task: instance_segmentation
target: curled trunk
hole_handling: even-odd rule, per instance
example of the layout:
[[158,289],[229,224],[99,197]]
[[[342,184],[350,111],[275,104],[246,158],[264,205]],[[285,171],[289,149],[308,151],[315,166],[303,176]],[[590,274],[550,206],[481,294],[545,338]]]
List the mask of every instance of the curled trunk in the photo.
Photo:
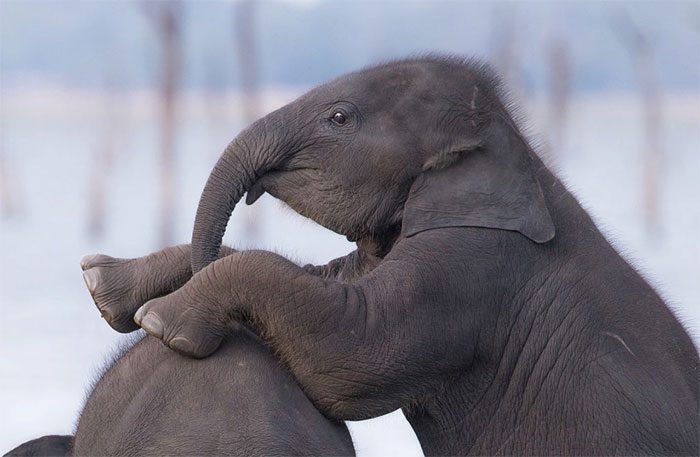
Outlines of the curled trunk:
[[280,114],[279,110],[254,123],[229,144],[212,171],[202,193],[196,215],[192,239],[192,272],[196,273],[210,263],[217,259],[226,227],[235,206],[258,179],[284,159],[284,147],[273,139],[278,138],[273,129],[279,127]]

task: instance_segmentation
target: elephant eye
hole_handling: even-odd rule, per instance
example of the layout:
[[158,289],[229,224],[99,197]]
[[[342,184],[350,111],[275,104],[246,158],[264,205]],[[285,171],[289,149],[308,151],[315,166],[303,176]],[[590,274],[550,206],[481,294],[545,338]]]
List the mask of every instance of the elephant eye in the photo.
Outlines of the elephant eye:
[[332,118],[331,118],[334,123],[338,125],[343,125],[346,123],[347,119],[346,115],[339,111],[333,114]]

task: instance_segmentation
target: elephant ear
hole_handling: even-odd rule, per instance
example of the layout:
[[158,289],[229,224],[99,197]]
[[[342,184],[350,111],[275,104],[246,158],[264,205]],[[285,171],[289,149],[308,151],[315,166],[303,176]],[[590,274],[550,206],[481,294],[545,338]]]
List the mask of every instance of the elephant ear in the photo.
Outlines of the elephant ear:
[[527,146],[516,130],[499,117],[492,120],[482,131],[481,140],[460,140],[430,159],[412,186],[403,211],[402,235],[406,238],[423,231],[447,227],[480,227],[516,231],[537,243],[545,243],[555,236],[555,228],[545,202],[542,190],[534,172],[533,161]]

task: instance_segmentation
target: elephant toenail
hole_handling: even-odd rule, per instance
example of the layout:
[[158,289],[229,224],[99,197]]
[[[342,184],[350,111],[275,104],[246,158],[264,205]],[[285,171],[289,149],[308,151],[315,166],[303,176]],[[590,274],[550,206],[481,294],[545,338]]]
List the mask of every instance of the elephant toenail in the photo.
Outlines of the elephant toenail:
[[137,310],[133,318],[133,319],[139,326],[141,325],[141,321],[146,312],[145,305],[144,305],[137,309]]
[[82,270],[84,271],[90,267],[98,256],[100,254],[90,254],[92,255],[87,255],[83,257],[80,261],[80,265]]
[[184,337],[176,337],[168,344],[171,348],[179,352],[184,354],[189,355],[193,354],[193,344],[188,338]]
[[113,317],[110,312],[106,310],[98,307],[99,311],[100,311],[101,315],[105,320],[107,323],[111,323]]
[[152,313],[147,313],[143,318],[140,323],[141,328],[143,328],[146,332],[155,337],[161,339],[163,335],[164,331],[164,327],[163,323],[160,318],[156,315]]
[[97,286],[99,273],[94,269],[91,269],[84,271],[83,276],[84,281],[90,293],[93,294]]

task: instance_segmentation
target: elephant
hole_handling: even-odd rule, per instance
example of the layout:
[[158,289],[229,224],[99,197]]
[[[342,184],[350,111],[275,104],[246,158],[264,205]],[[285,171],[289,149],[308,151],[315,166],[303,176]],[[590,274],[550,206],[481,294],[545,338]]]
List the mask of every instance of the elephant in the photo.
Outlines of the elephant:
[[48,457],[61,456],[68,456],[69,454],[73,439],[73,435],[47,435],[24,443],[8,452],[4,457],[21,457],[44,456]]
[[[212,455],[255,456],[326,455],[355,456],[353,443],[345,423],[324,417],[305,395],[291,375],[257,336],[249,330],[242,327],[228,336],[221,349],[212,357],[202,360],[187,359],[170,350],[153,338],[141,338],[114,360],[94,386],[80,415],[74,436],[49,436],[28,442],[9,452],[8,456],[102,455],[107,456],[140,455]],[[99,304],[108,299],[125,303],[136,298],[147,300],[184,283],[189,277],[186,272],[175,268],[147,269],[180,259],[182,265],[189,265],[190,252],[175,246],[155,255],[137,259],[117,259],[91,255],[81,262],[85,271],[99,272],[102,286],[94,295]]]
[[[611,245],[573,195],[546,165],[526,138],[502,83],[488,66],[474,60],[435,54],[382,63],[338,77],[258,120],[231,141],[210,174],[197,209],[191,244],[191,279],[171,293],[147,301],[139,308],[117,302],[104,307],[111,323],[134,322],[176,352],[205,361],[240,323],[249,327],[264,339],[321,413],[337,420],[364,420],[402,408],[426,455],[529,455],[698,454],[698,353],[687,333],[661,297]],[[301,214],[356,243],[358,249],[323,266],[300,266],[273,252],[250,249],[219,258],[223,234],[234,207],[245,196],[250,205],[266,192]],[[186,269],[185,263],[166,268]]]

